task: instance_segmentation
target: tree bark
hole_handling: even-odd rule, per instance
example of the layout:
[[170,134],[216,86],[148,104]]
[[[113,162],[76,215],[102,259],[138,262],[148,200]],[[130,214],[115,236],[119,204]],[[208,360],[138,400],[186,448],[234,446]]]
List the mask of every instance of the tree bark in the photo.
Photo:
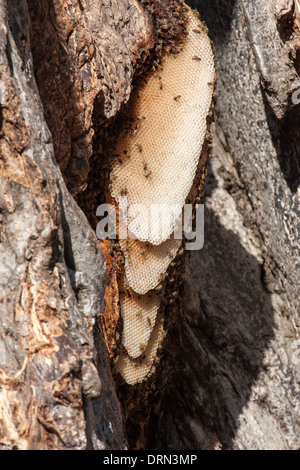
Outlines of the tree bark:
[[151,418],[158,432],[149,427],[148,447],[175,449],[298,449],[300,444],[299,361],[300,266],[299,257],[300,107],[293,104],[292,93],[299,88],[299,32],[294,2],[276,2],[265,0],[198,1],[190,2],[199,9],[200,17],[206,22],[215,50],[218,79],[213,142],[213,157],[210,161],[206,190],[205,244],[203,250],[192,253],[187,262],[184,306],[172,335],[168,352],[172,373],[159,409]]
[[300,357],[299,310],[299,257],[300,107],[292,103],[300,69],[299,0],[190,0],[208,26],[215,50],[218,79],[215,124],[212,130],[213,157],[210,161],[206,186],[205,246],[187,257],[184,300],[170,331],[153,390],[147,388],[147,397],[140,393],[134,416],[127,410],[132,391],[117,390],[126,419],[124,424],[104,339],[97,327],[97,320],[103,311],[107,269],[94,232],[94,206],[90,209],[90,200],[99,182],[99,170],[104,152],[102,134],[129,98],[135,75],[141,72],[145,59],[156,44],[156,29],[163,16],[173,11],[175,0],[153,1],[154,6],[162,4],[162,10],[150,12],[135,0],[0,0],[0,445],[2,449],[125,449],[124,425],[130,447],[154,449],[295,449],[300,447],[299,367]]
[[[106,267],[95,236],[86,219],[67,189],[55,159],[52,138],[45,120],[39,93],[34,76],[30,40],[30,21],[26,1],[0,0],[0,81],[1,99],[0,174],[1,190],[0,194],[1,236],[0,250],[1,318],[0,360],[1,372],[0,425],[0,444],[2,449],[84,449],[88,446],[99,449],[126,448],[119,405],[114,389],[106,348],[100,337],[95,345],[93,333],[95,320],[103,311]],[[39,7],[48,2],[34,2]],[[48,29],[55,28],[50,21]]]

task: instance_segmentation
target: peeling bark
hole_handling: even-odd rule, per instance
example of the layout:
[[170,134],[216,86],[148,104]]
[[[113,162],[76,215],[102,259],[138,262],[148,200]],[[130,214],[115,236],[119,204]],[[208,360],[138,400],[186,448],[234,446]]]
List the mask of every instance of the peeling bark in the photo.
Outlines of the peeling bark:
[[[102,160],[102,132],[116,117],[129,98],[135,78],[155,48],[173,48],[173,39],[184,33],[179,21],[181,5],[178,0],[40,0],[0,0],[0,415],[0,449],[122,449],[126,447],[121,411],[106,349],[97,321],[104,309],[104,295],[107,273],[104,257],[88,220],[94,219]],[[205,247],[187,258],[183,305],[179,308],[154,379],[147,387],[147,394],[135,394],[135,415],[130,414],[128,403],[135,393],[128,389],[118,390],[127,419],[126,432],[131,447],[157,449],[296,449],[300,447],[299,370],[299,257],[300,107],[292,105],[291,96],[297,89],[300,69],[299,0],[200,0],[191,2],[206,22],[215,48],[218,77],[216,123],[213,132],[213,157],[210,162],[206,187]],[[71,195],[76,195],[84,214]]]
[[[102,365],[97,369],[98,362],[93,336],[94,322],[104,309],[104,293],[106,274],[106,266],[95,236],[83,214],[67,190],[55,160],[51,135],[44,119],[42,107],[34,78],[29,38],[30,21],[25,1],[0,1],[0,75],[1,97],[0,170],[0,212],[1,216],[0,237],[1,330],[0,349],[1,390],[0,409],[0,444],[2,449],[85,449],[89,441],[97,448],[124,448],[126,444],[122,430],[120,409],[113,387],[105,346],[101,344],[98,349]],[[108,388],[112,392],[109,400],[104,398]]]
[[152,23],[136,0],[85,0],[81,1],[53,0],[27,0],[31,21],[31,39],[35,76],[44,107],[45,117],[53,138],[55,155],[70,191],[74,195],[85,189],[90,166],[89,161],[93,151],[92,142],[94,132],[92,120],[95,105],[97,105],[98,119],[104,121],[116,115],[122,104],[129,99],[134,68],[143,51],[153,48]]
[[173,332],[166,355],[172,372],[168,376],[166,388],[146,430],[148,448],[171,449],[262,449],[297,450],[300,444],[299,361],[300,342],[299,305],[300,278],[299,211],[300,154],[299,141],[300,107],[292,104],[295,80],[299,80],[298,31],[293,9],[288,23],[283,16],[276,19],[273,1],[200,1],[190,2],[198,7],[201,17],[206,23],[215,48],[218,79],[215,129],[213,133],[213,155],[206,184],[205,244],[203,250],[192,253],[187,263],[183,308]]

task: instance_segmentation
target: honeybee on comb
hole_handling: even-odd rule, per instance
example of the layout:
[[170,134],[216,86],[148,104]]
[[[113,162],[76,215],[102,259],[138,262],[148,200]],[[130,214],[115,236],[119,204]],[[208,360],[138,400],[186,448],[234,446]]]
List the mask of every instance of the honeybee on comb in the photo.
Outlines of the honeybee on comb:
[[[120,353],[115,362],[115,369],[127,384],[134,385],[142,382],[153,372],[155,359],[165,336],[164,304],[175,304],[180,297],[176,279],[182,272],[175,273],[176,258],[183,255],[183,242],[173,237],[177,221],[194,185],[198,186],[196,179],[199,160],[207,135],[208,126],[207,121],[213,101],[213,88],[210,84],[215,82],[214,59],[211,44],[206,31],[201,22],[191,9],[187,9],[186,35],[177,54],[172,54],[164,48],[158,72],[154,68],[150,71],[142,90],[138,87],[134,90],[126,111],[132,122],[137,123],[133,131],[118,139],[116,149],[117,154],[126,156],[122,164],[115,157],[111,162],[111,177],[110,196],[117,205],[125,187],[128,205],[144,205],[149,216],[152,204],[165,205],[170,209],[161,219],[161,230],[157,231],[149,229],[149,217],[145,217],[145,211],[128,213],[128,226],[134,239],[119,241],[124,258],[120,283],[120,291],[125,292],[124,285],[130,292],[130,296],[120,293],[120,309],[123,327]],[[168,28],[160,27],[161,34],[168,34]],[[172,290],[166,295],[166,284],[172,285]],[[172,270],[169,281],[168,271]]]

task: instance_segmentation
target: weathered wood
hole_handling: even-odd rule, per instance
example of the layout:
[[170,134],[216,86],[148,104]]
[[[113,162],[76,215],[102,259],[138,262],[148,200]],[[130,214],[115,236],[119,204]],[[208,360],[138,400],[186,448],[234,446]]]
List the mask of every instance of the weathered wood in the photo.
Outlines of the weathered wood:
[[[85,449],[87,445],[97,448],[124,448],[126,444],[123,433],[120,410],[114,390],[105,345],[98,346],[98,361],[93,337],[94,319],[103,311],[106,267],[94,233],[89,226],[85,217],[67,190],[55,160],[51,135],[44,119],[42,106],[34,77],[29,36],[30,21],[25,0],[0,0],[0,85],[1,95],[0,166],[0,286],[0,332],[0,445],[2,449]],[[110,399],[105,398],[109,389]]]
[[45,113],[45,117],[52,135],[56,159],[72,194],[77,194],[85,188],[90,166],[89,161],[92,155],[93,123],[93,110],[97,107],[97,118],[104,121],[116,115],[122,104],[128,100],[135,66],[142,53],[153,46],[152,25],[149,18],[136,0],[73,0],[27,0],[31,21],[31,40],[35,75]]
[[299,141],[300,107],[292,105],[292,97],[299,70],[299,35],[294,23],[293,8],[289,13],[289,21],[276,19],[273,0],[212,1],[193,1],[199,7],[200,17],[205,20],[215,47],[218,78],[214,151],[207,182],[205,241],[204,250],[192,253],[187,265],[186,290],[184,306],[170,342],[168,355],[172,372],[167,383],[168,390],[161,399],[161,407],[157,406],[148,430],[148,447],[175,449],[216,448],[235,449],[298,449],[300,432],[299,374],[300,332],[299,210],[300,154]]
[[[1,449],[118,449],[126,447],[121,414],[103,338],[93,324],[104,308],[105,263],[93,231],[70,193],[77,194],[88,184],[90,190],[80,196],[81,208],[94,191],[91,181],[98,177],[97,153],[101,153],[101,135],[93,136],[115,117],[130,95],[134,73],[157,42],[157,32],[179,5],[180,1],[89,0],[0,0],[0,437]],[[207,183],[205,245],[203,250],[192,253],[187,263],[184,301],[168,340],[164,356],[146,397],[140,392],[137,412],[126,423],[131,446],[171,449],[299,449],[299,343],[299,152],[300,107],[292,105],[291,97],[299,79],[299,0],[242,0],[194,1],[207,25],[215,47],[218,76],[216,123],[213,135],[214,157],[211,161]],[[178,24],[163,33],[172,46],[172,35],[178,35]],[[127,411],[131,391],[119,390]]]

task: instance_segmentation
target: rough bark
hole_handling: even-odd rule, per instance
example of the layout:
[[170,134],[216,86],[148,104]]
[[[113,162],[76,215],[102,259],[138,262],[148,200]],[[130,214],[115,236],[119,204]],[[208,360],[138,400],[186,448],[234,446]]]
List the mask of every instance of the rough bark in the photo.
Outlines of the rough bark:
[[[176,0],[154,1],[153,17],[135,0],[0,0],[0,332],[0,445],[2,449],[120,449],[126,446],[120,409],[102,336],[95,326],[95,320],[103,311],[106,268],[94,234],[85,216],[72,197],[88,186],[89,190],[80,196],[81,207],[87,207],[96,185],[103,152],[99,133],[117,114],[130,95],[135,70],[155,45],[155,28],[164,22],[161,4],[171,9]],[[205,247],[188,258],[185,282],[185,298],[169,337],[155,391],[149,388],[147,398],[140,395],[140,412],[131,418],[127,431],[131,446],[177,449],[295,449],[300,447],[299,372],[299,190],[300,174],[299,151],[300,107],[292,105],[291,98],[299,72],[299,0],[286,0],[191,0],[208,26],[215,49],[218,75],[216,121],[213,131],[213,157],[210,162],[206,188]],[[146,421],[143,407],[150,405]]]
[[124,448],[126,444],[123,432],[120,408],[115,394],[105,345],[97,341],[97,355],[93,336],[94,320],[103,310],[106,267],[94,233],[89,226],[85,217],[67,190],[55,159],[51,135],[46,124],[33,70],[29,33],[30,23],[26,1],[0,0],[0,86],[1,94],[0,169],[0,238],[0,283],[1,287],[0,304],[0,373],[1,377],[0,396],[0,445],[2,449],[47,449]]
[[215,48],[218,78],[215,128],[213,134],[213,151],[206,188],[205,246],[202,251],[192,253],[187,263],[185,303],[170,341],[169,352],[172,374],[158,410],[152,418],[156,432],[149,431],[148,447],[196,449],[213,448],[238,449],[298,449],[300,444],[299,363],[299,315],[300,311],[299,294],[299,220],[300,142],[299,137],[300,107],[292,105],[292,97],[299,70],[299,32],[292,2],[276,2],[264,0],[199,1],[194,2],[207,25]]
[[64,0],[28,0],[27,4],[30,11],[32,47],[35,74],[41,98],[44,105],[45,117],[53,138],[55,155],[70,191],[74,195],[85,189],[90,166],[89,162],[93,152],[92,141],[94,133],[93,124],[93,111],[97,106],[97,119],[103,122],[116,115],[122,104],[129,99],[134,68],[142,53],[153,46],[152,33],[152,24],[140,5],[136,0],[81,0],[68,1]]

